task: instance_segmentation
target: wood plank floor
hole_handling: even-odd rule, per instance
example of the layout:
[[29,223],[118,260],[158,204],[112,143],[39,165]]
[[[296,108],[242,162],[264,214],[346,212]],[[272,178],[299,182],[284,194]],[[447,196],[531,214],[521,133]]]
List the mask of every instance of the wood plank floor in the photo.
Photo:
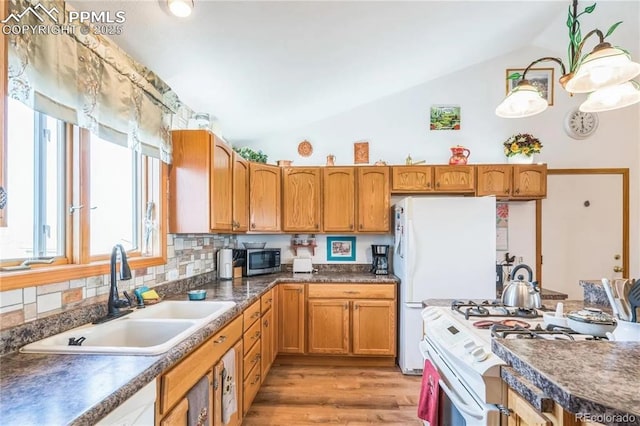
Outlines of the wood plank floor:
[[421,377],[402,375],[398,368],[367,368],[281,365],[274,364],[244,420],[242,425],[284,425],[291,426],[321,424],[357,425],[362,424],[414,425],[422,424],[417,417],[417,407]]

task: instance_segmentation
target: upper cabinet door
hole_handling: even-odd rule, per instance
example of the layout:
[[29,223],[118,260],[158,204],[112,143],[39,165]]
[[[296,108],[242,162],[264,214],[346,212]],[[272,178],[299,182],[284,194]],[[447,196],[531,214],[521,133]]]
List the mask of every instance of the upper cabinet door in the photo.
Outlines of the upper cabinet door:
[[321,210],[320,196],[321,192],[321,176],[319,167],[287,167],[282,170],[283,176],[283,223],[282,227],[284,231],[295,232],[319,232],[321,228],[320,220]]
[[281,230],[280,222],[281,210],[281,183],[280,179],[281,173],[280,167],[250,162],[250,222],[249,231],[277,232]]
[[475,170],[474,166],[458,165],[452,166],[434,166],[434,174],[435,190],[439,192],[475,192]]
[[325,167],[323,170],[323,226],[324,232],[355,232],[355,171],[353,167]]
[[214,136],[213,157],[211,161],[211,175],[212,182],[210,186],[211,190],[210,222],[212,231],[228,231],[232,230],[232,194],[233,172],[233,150],[221,140]]
[[392,178],[391,193],[420,193],[433,191],[433,180],[432,176],[433,172],[433,168],[429,166],[392,166]]
[[203,130],[181,130],[172,132],[173,152],[173,162],[169,169],[169,233],[209,233],[211,229],[210,218],[211,195],[212,191],[210,187],[213,180],[210,176],[210,168],[213,155],[212,146],[212,134]]
[[547,177],[547,167],[545,163],[541,165],[517,165],[513,166],[513,177],[514,183],[512,193],[512,198],[542,198],[546,197],[547,187],[546,189]]
[[243,158],[238,154],[234,152],[233,155],[233,209],[232,230],[235,232],[246,232],[249,227],[249,162]]
[[477,165],[477,182],[476,195],[481,196],[494,195],[498,198],[508,198],[511,192],[512,182],[512,166],[508,165]]
[[389,167],[383,166],[373,166],[371,167],[357,167],[357,204],[358,226],[357,231],[362,232],[389,232],[390,226],[389,213],[390,215],[390,200]]

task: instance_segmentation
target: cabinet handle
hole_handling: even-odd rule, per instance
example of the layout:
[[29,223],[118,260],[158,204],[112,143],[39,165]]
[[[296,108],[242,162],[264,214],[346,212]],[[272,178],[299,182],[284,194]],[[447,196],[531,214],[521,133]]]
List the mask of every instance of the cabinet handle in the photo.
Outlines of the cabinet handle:
[[356,303],[354,303],[354,309],[357,310],[358,308],[358,304]]
[[506,195],[507,194],[509,193],[509,188],[508,188],[504,191]]
[[261,360],[261,354],[259,353],[257,353],[253,360],[251,362],[252,364],[256,364],[257,362]]
[[519,188],[515,190],[515,193],[518,194],[520,192]]
[[350,224],[350,229],[353,230],[354,229],[354,225],[352,224]]
[[319,229],[319,225],[317,224],[315,224],[315,229]]
[[344,305],[344,309],[347,310],[348,310],[348,303],[345,303]]
[[431,183],[427,183],[426,187],[429,188],[431,187]]
[[297,289],[298,294],[299,293],[302,293],[303,290],[301,289]]
[[221,335],[218,339],[214,340],[214,344],[219,344],[225,342],[227,338],[227,336]]
[[263,323],[265,327],[268,327],[269,326],[269,322],[267,318]]
[[262,314],[258,311],[256,312],[251,315],[251,319],[255,319],[259,317]]
[[256,374],[254,380],[249,384],[253,385],[259,382],[260,380],[260,375],[258,374]]
[[360,292],[359,291],[349,290],[345,290],[347,291],[343,291],[343,293],[348,294],[360,294]]
[[255,223],[251,223],[251,228],[254,229],[255,229],[256,226]]
[[256,332],[252,337],[251,335],[251,340],[255,340],[260,338],[260,331],[256,331]]
[[436,184],[436,188],[439,188],[440,186],[440,182],[437,182]]
[[362,229],[363,227],[362,223],[361,225],[360,223],[359,228]]

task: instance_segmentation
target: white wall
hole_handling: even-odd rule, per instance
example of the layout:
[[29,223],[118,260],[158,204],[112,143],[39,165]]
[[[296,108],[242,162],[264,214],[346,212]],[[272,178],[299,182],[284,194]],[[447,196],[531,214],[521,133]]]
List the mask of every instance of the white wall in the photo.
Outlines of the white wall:
[[[295,165],[324,165],[328,154],[336,155],[336,165],[353,164],[353,143],[362,140],[369,141],[371,163],[383,158],[388,164],[403,164],[409,153],[414,161],[425,160],[429,163],[447,163],[450,155],[449,147],[459,144],[471,149],[470,163],[504,163],[502,144],[511,134],[522,132],[535,134],[542,142],[545,148],[536,161],[546,162],[550,168],[587,168],[620,167],[630,169],[630,246],[630,276],[640,276],[640,208],[640,105],[599,114],[599,128],[593,136],[584,140],[574,140],[567,136],[563,129],[565,115],[585,99],[585,94],[571,96],[556,83],[561,73],[556,66],[554,105],[542,114],[524,119],[501,119],[493,112],[505,95],[505,68],[522,68],[535,59],[544,56],[565,57],[566,34],[558,42],[558,51],[533,47],[499,57],[327,119],[299,128],[265,138],[253,144],[267,153],[271,162],[281,159],[293,160]],[[523,256],[529,264],[534,264],[535,247],[533,203],[510,203],[518,205],[512,209],[514,217],[510,223],[509,237],[511,253]],[[615,42],[625,47],[636,61],[640,61],[640,26],[634,22],[634,17],[640,16],[640,2],[628,2],[624,6],[627,13],[621,19],[631,20],[617,29]],[[461,131],[430,131],[428,122],[430,105],[452,104],[461,106]],[[297,144],[307,138],[315,148],[311,157],[303,158],[297,154]],[[606,29],[611,23],[607,21],[601,27]]]

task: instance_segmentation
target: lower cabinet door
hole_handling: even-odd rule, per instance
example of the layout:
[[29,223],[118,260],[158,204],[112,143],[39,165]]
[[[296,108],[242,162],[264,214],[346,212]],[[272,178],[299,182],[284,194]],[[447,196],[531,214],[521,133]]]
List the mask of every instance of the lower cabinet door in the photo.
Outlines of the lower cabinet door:
[[259,364],[251,370],[244,382],[243,409],[243,415],[246,415],[260,387],[261,381],[261,368]]
[[308,353],[334,354],[349,354],[349,300],[308,300]]
[[241,339],[232,347],[233,352],[230,351],[226,353],[214,368],[214,394],[213,398],[214,412],[212,425],[217,426],[238,426],[242,424],[243,414],[242,406],[243,390],[243,340]]
[[392,356],[396,354],[396,306],[395,301],[389,300],[354,300],[352,309],[353,311],[353,353],[361,355],[386,356]]
[[160,426],[184,426],[188,425],[188,412],[189,404],[187,398],[183,398],[160,422]]
[[262,316],[261,320],[262,324],[261,335],[261,351],[262,355],[261,360],[261,366],[262,378],[264,379],[270,370],[273,359],[273,340],[275,337],[273,323],[273,309],[268,309]]

